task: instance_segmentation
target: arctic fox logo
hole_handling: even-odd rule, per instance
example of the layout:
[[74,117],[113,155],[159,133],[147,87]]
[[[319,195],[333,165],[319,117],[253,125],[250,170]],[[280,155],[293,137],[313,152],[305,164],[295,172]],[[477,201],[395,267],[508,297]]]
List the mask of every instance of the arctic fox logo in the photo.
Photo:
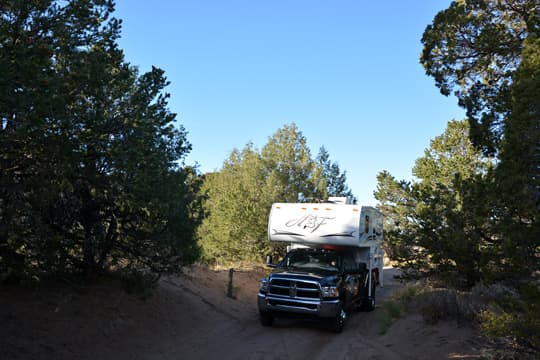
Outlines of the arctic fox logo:
[[297,226],[308,230],[312,233],[319,229],[322,225],[327,224],[327,220],[333,220],[335,217],[326,217],[308,214],[299,218],[290,220],[285,223],[286,226],[289,227]]

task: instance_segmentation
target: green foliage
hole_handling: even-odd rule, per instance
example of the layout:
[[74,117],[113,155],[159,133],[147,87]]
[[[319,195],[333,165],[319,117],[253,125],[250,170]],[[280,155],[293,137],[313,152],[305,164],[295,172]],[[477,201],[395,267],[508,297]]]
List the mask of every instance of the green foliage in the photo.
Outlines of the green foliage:
[[403,304],[396,301],[390,300],[383,303],[379,308],[377,312],[377,318],[379,326],[379,334],[385,334],[393,323],[400,318],[405,310]]
[[540,38],[531,36],[524,44],[521,64],[514,77],[514,85],[512,90],[513,102],[512,110],[505,122],[505,136],[501,144],[500,162],[496,174],[496,191],[499,195],[495,204],[498,217],[497,232],[502,234],[503,240],[499,245],[501,253],[505,254],[506,261],[499,264],[502,270],[522,279],[540,274],[540,265],[538,258],[540,251],[540,131],[539,123],[540,115]]
[[393,292],[392,299],[407,304],[424,292],[429,288],[418,283],[407,283],[404,287],[400,288]]
[[512,315],[504,312],[497,313],[491,310],[484,310],[479,314],[479,318],[481,323],[481,327],[483,331],[487,335],[491,337],[501,337],[509,334],[509,330],[512,326],[513,320]]
[[268,185],[268,189],[273,199],[279,199],[284,202],[296,202],[303,199],[309,200],[320,199],[320,195],[324,195],[325,189],[322,189],[315,184],[314,173],[316,165],[307,146],[307,140],[294,123],[290,125],[285,125],[270,137],[268,141],[262,149],[261,153],[264,175],[267,180]]
[[477,235],[485,243],[481,248],[481,254],[487,255],[482,261],[482,265],[489,270],[491,280],[537,277],[540,271],[538,259],[540,244],[539,206],[540,202],[540,156],[538,148],[540,133],[538,126],[540,95],[540,53],[539,49],[540,25],[540,8],[537,0],[515,0],[507,1],[485,0],[453,1],[450,6],[436,15],[432,23],[426,28],[422,40],[424,47],[421,59],[428,75],[432,76],[443,94],[448,95],[452,92],[459,98],[459,104],[467,110],[468,120],[471,126],[470,136],[474,144],[488,154],[496,154],[495,169],[482,181],[476,181],[467,193],[470,202],[486,221]]
[[516,346],[526,346],[540,351],[540,289],[536,286],[528,284],[520,287],[518,297],[505,297],[494,299],[491,305],[479,313],[478,318],[482,331],[487,335],[494,338],[505,337],[510,338]]
[[[443,94],[448,95],[453,92],[467,111],[468,120],[471,125],[470,138],[487,154],[495,154],[499,158],[491,163],[492,167],[476,173],[468,179],[462,177],[453,182],[456,196],[428,191],[421,202],[432,203],[423,209],[418,209],[419,194],[414,184],[397,183],[389,174],[380,174],[379,184],[386,213],[392,215],[388,225],[394,243],[401,246],[399,254],[405,253],[404,258],[425,267],[434,260],[438,269],[452,270],[458,255],[460,264],[471,269],[477,268],[479,276],[489,281],[500,280],[516,285],[522,281],[534,283],[540,273],[538,258],[540,247],[539,215],[540,184],[538,144],[540,140],[538,123],[540,98],[540,54],[539,50],[540,20],[538,0],[497,1],[493,0],[453,1],[448,9],[441,11],[427,28],[422,39],[424,46],[421,61],[428,75],[432,76]],[[525,301],[513,299],[505,305],[489,309],[482,313],[482,325],[487,333],[498,336],[504,333],[523,339],[531,346],[538,347],[537,341],[531,340],[531,334],[538,334],[538,297]],[[442,242],[437,249],[423,247],[417,229],[429,229],[438,235],[435,239],[455,240],[450,248],[448,242]],[[439,173],[432,181],[437,187],[448,188],[448,176]],[[444,227],[434,227],[443,208]],[[473,281],[479,280],[474,271],[466,277]],[[450,263],[440,266],[445,257],[452,259]],[[396,201],[400,196],[405,199],[402,204]],[[462,220],[463,226],[446,226],[451,224],[458,225]],[[456,252],[456,245],[464,251]],[[465,244],[460,239],[469,239]],[[400,233],[408,236],[399,238]],[[516,330],[522,324],[524,329]]]
[[467,116],[471,124],[471,136],[475,144],[482,146],[486,153],[496,153],[504,132],[504,121],[511,108],[511,90],[514,74],[520,63],[523,42],[531,34],[540,35],[540,21],[538,0],[510,0],[506,1],[490,0],[461,0],[452,2],[450,6],[436,15],[432,24],[428,25],[422,37],[424,47],[421,57],[421,61],[428,75],[432,76],[443,94],[448,95],[453,92],[459,100],[459,104],[467,110]]
[[[424,298],[424,313],[433,320],[478,314],[475,318],[489,336],[510,338],[509,351],[496,352],[495,358],[537,358],[540,332],[538,287],[540,243],[540,147],[540,40],[540,8],[537,0],[458,0],[439,13],[425,30],[422,40],[424,47],[420,62],[444,95],[454,94],[466,111],[470,127],[466,133],[451,131],[450,125],[445,134],[434,141],[423,157],[416,162],[413,172],[417,179],[413,182],[398,181],[387,172],[379,173],[376,197],[380,202],[380,207],[387,217],[385,226],[391,256],[410,268],[424,270],[438,270],[447,283],[463,279],[469,287],[482,280],[490,282],[499,281],[519,289],[519,294],[510,296],[512,290],[480,302],[453,290],[432,292]],[[494,159],[482,158],[480,151],[486,155],[494,155]],[[468,136],[476,148],[464,141]]]
[[323,157],[319,157],[319,162],[312,159],[306,139],[294,123],[277,130],[260,152],[250,143],[241,150],[234,150],[218,172],[206,174],[203,189],[207,196],[205,203],[205,210],[209,215],[203,222],[198,233],[205,260],[219,264],[243,261],[261,261],[267,253],[278,255],[283,254],[283,247],[269,244],[267,240],[267,227],[269,210],[273,202],[319,201],[336,189],[343,191],[340,195],[350,192],[345,183],[345,173],[341,173],[336,163],[331,163],[328,153],[324,150]]
[[351,191],[348,187],[346,181],[346,171],[342,172],[338,164],[338,163],[330,161],[330,154],[323,145],[320,149],[316,159],[317,164],[315,178],[320,179],[321,185],[317,186],[321,189],[319,196],[319,199],[325,199],[329,197],[348,197],[356,201]]
[[153,295],[153,291],[158,285],[159,276],[154,273],[141,271],[132,269],[127,269],[127,268],[119,271],[117,275],[122,283],[124,288],[127,293],[136,295],[143,300],[147,299]]
[[391,299],[381,305],[381,314],[378,315],[381,327],[381,332],[385,332],[392,323],[404,313],[420,312],[427,323],[435,324],[441,321],[453,321],[471,326],[479,326],[480,330],[486,335],[493,338],[493,342],[485,350],[486,358],[500,359],[538,359],[538,345],[540,330],[540,291],[537,285],[529,285],[519,286],[519,290],[499,284],[488,285],[480,284],[475,285],[470,291],[459,291],[455,289],[444,287],[430,280],[424,279],[413,283],[409,283],[394,292]]
[[482,261],[481,250],[485,243],[483,234],[489,209],[477,202],[477,193],[489,179],[490,169],[492,163],[473,147],[469,140],[467,122],[450,121],[444,134],[432,140],[430,148],[426,149],[424,157],[417,159],[413,172],[418,181],[412,182],[398,181],[387,172],[381,172],[378,176],[378,186],[374,196],[380,203],[379,209],[385,214],[385,231],[390,256],[401,264],[411,268],[425,271],[436,270],[448,274],[453,274],[464,281],[470,286],[480,278]]
[[182,126],[174,126],[175,116],[167,108],[168,94],[162,90],[169,84],[162,70],[155,68],[142,75],[125,61],[116,42],[120,33],[120,21],[111,17],[114,3],[106,0],[52,1],[12,1],[0,4],[0,65],[2,69],[0,94],[0,273],[39,277],[46,274],[83,272],[92,277],[111,267],[128,267],[157,273],[173,271],[197,258],[198,249],[193,235],[202,215],[201,201],[197,195],[201,182],[194,168],[182,167],[182,160],[191,149]]
[[386,333],[392,324],[404,315],[410,311],[411,305],[420,295],[426,291],[426,287],[416,284],[409,283],[404,286],[394,290],[390,299],[382,303],[377,313],[377,317],[379,325],[379,332],[382,334]]
[[206,174],[203,190],[208,196],[205,207],[209,215],[203,222],[199,231],[200,240],[206,260],[212,260],[217,262],[246,260],[251,261],[258,259],[261,254],[269,251],[268,243],[260,241],[266,237],[267,213],[271,203],[271,199],[266,189],[266,184],[260,155],[250,143],[242,151],[234,150],[220,172]]
[[497,154],[499,162],[491,180],[475,195],[491,208],[489,216],[493,226],[482,232],[482,237],[488,239],[492,259],[488,260],[496,278],[518,277],[526,278],[539,272],[538,257],[540,245],[540,227],[538,219],[540,198],[538,143],[540,139],[538,126],[540,95],[539,79],[540,65],[539,55],[540,17],[538,0],[497,1],[493,0],[455,1],[435,17],[433,23],[426,28],[422,40],[424,48],[421,60],[428,75],[433,76],[437,85],[446,96],[453,91],[465,109],[471,126],[471,139],[487,153]]

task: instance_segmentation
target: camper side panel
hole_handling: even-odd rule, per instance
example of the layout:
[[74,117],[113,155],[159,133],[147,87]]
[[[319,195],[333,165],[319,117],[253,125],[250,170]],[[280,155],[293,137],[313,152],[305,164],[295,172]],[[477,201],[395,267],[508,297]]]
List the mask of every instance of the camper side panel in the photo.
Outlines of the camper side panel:
[[383,217],[382,213],[375,208],[370,206],[362,206],[361,208],[359,236],[361,242],[383,242]]
[[268,237],[270,241],[279,241],[310,245],[360,246],[360,235],[359,231],[360,217],[360,207],[355,205],[319,204],[305,204],[277,203],[272,206],[269,220],[268,231]]

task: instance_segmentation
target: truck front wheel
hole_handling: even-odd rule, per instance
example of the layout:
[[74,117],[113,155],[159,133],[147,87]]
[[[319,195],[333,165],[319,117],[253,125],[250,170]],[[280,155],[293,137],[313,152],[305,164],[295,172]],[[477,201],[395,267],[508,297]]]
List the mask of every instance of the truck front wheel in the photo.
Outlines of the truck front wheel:
[[341,333],[344,327],[346,318],[346,313],[341,305],[340,305],[338,313],[335,317],[330,320],[330,330],[336,333]]

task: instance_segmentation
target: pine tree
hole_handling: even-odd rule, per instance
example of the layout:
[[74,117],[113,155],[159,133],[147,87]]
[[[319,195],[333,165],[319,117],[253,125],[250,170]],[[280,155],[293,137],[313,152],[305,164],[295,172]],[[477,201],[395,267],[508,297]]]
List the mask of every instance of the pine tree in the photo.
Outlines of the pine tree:
[[0,64],[5,70],[0,88],[0,175],[0,224],[0,273],[38,276],[62,273],[84,273],[91,278],[116,265],[157,274],[177,270],[184,264],[194,261],[198,253],[194,233],[202,215],[197,191],[201,183],[194,168],[182,167],[182,160],[191,149],[182,126],[175,126],[175,116],[167,108],[168,94],[163,91],[168,84],[162,70],[155,68],[142,75],[125,61],[116,41],[120,35],[120,21],[113,18],[114,3],[106,0],[85,0],[66,2],[42,1],[7,1],[0,4]]
[[425,150],[424,155],[416,161],[413,173],[418,180],[413,182],[398,181],[385,171],[378,175],[378,187],[374,197],[381,203],[380,208],[387,218],[387,228],[386,237],[390,244],[391,253],[403,264],[424,270],[437,270],[449,275],[455,274],[456,278],[470,286],[482,277],[483,255],[481,251],[486,239],[480,235],[485,232],[489,209],[477,203],[477,188],[482,187],[489,178],[491,162],[472,146],[468,136],[468,122],[450,121],[445,133],[432,140],[429,148]]
[[532,36],[525,42],[521,64],[514,78],[512,93],[513,105],[512,110],[505,122],[505,136],[501,145],[500,163],[496,172],[498,200],[496,204],[500,221],[500,232],[503,238],[500,251],[501,255],[501,272],[510,276],[523,279],[532,278],[540,269],[538,258],[540,254],[540,37]]
[[[248,144],[241,150],[234,150],[218,172],[206,174],[203,190],[207,196],[205,203],[205,210],[209,215],[204,220],[198,234],[205,261],[221,264],[240,261],[261,261],[269,252],[278,255],[283,253],[283,246],[270,244],[267,240],[267,228],[269,211],[273,202],[319,201],[322,196],[327,194],[327,185],[335,180],[329,177],[338,174],[338,179],[346,190],[345,173],[341,173],[337,167],[337,173],[325,173],[323,166],[312,159],[307,144],[307,140],[296,126],[292,124],[283,126],[272,135],[261,151],[257,150],[252,144]],[[327,156],[327,164],[332,164]]]

